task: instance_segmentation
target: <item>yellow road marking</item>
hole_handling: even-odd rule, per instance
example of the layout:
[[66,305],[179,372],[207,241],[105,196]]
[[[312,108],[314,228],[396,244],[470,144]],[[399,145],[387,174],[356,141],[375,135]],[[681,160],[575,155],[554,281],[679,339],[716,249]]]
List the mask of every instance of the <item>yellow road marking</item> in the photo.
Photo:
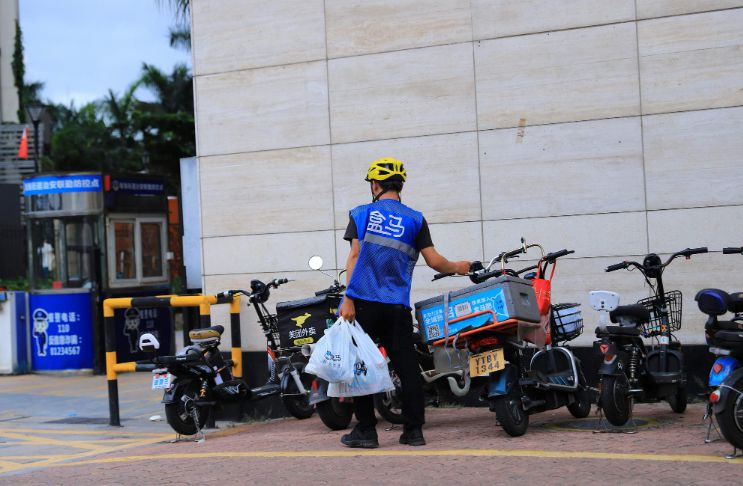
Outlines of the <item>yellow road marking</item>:
[[49,434],[56,434],[76,436],[77,435],[98,435],[124,437],[132,436],[133,437],[158,437],[162,436],[162,433],[150,432],[126,432],[116,433],[109,431],[94,431],[78,429],[45,429],[23,428],[0,428],[0,436],[2,436],[4,432],[15,433]]
[[[6,463],[0,464],[0,473],[12,472],[32,468],[41,468],[59,465],[60,462],[72,459],[69,454],[49,455],[43,460],[30,463]],[[106,453],[115,452],[135,447],[149,445],[173,438],[171,434],[134,441],[128,444],[120,445],[109,447],[104,447],[74,455],[75,458],[84,458]]]
[[45,437],[4,432],[2,435],[3,437],[16,440],[15,444],[20,445],[24,445],[28,444],[33,445],[53,445],[87,450],[104,451],[108,449],[108,448],[87,441],[65,440],[61,440]]
[[131,456],[95,459],[54,464],[54,466],[74,466],[149,461],[188,459],[225,458],[317,458],[384,457],[511,457],[534,458],[591,459],[648,461],[653,462],[721,463],[743,464],[743,458],[729,460],[718,456],[672,454],[606,453],[583,451],[516,450],[486,449],[456,449],[449,450],[407,451],[401,450],[379,451],[354,451],[348,450],[326,451],[236,451],[193,453],[181,453]]
[[68,458],[73,458],[77,456],[73,454],[64,455],[52,454],[44,454],[42,455],[26,455],[6,456],[2,456],[2,460],[7,461],[17,461],[30,460],[47,459],[53,457],[60,457],[65,456]]

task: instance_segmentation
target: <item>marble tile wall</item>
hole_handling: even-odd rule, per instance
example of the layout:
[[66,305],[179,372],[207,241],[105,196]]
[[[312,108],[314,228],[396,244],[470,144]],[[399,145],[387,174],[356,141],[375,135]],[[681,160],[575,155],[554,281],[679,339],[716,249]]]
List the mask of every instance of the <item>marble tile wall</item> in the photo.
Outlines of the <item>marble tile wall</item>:
[[[330,284],[330,278],[307,269],[308,256],[321,254],[329,271],[344,267],[349,245],[342,239],[350,207],[370,201],[364,170],[375,157],[392,156],[405,160],[410,180],[402,195],[404,202],[425,212],[437,249],[452,259],[485,259],[517,245],[520,237],[543,243],[548,251],[568,247],[577,252],[560,263],[554,287],[555,300],[582,302],[588,327],[596,317],[587,304],[587,291],[600,288],[619,291],[627,304],[648,294],[637,274],[602,272],[607,265],[653,251],[666,254],[688,247],[707,245],[716,252],[676,264],[667,272],[667,283],[685,291],[684,342],[701,343],[703,320],[693,306],[694,290],[711,285],[735,288],[734,257],[720,255],[722,246],[743,245],[743,75],[743,0],[429,0],[312,0],[215,2],[192,0],[197,146],[200,168],[204,288],[206,292],[244,286],[252,278],[294,277],[296,281],[276,292],[274,301],[303,298]],[[430,282],[433,273],[421,258],[415,271],[413,301],[467,285],[461,278]],[[260,350],[264,346],[251,310],[244,314],[245,349]],[[589,332],[578,343],[591,343]]]

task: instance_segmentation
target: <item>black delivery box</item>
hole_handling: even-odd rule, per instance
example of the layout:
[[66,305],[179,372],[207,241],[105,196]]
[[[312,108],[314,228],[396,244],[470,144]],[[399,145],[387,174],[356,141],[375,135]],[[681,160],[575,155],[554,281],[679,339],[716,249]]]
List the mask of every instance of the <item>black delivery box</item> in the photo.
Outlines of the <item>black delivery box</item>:
[[340,304],[341,296],[336,294],[327,294],[302,300],[283,302],[278,303],[276,307],[280,344],[282,348],[292,347],[315,343],[323,336],[326,329],[335,323],[337,310]]

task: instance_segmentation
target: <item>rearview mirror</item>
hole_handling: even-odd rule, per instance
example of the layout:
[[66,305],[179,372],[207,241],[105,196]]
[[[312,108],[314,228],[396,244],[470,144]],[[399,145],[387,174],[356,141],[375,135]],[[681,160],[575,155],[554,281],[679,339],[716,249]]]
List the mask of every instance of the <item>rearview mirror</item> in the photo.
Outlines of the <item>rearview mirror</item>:
[[318,255],[311,256],[308,262],[309,267],[313,270],[319,270],[321,269],[323,265],[323,261],[322,257]]
[[160,343],[154,335],[150,333],[145,333],[140,336],[138,345],[140,350],[144,352],[154,352],[160,348]]

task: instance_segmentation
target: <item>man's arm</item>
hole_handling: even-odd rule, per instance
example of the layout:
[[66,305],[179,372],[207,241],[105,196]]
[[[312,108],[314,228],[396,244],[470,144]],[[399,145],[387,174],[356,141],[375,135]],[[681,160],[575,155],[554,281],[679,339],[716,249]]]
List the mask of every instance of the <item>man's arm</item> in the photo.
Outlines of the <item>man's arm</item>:
[[470,263],[469,261],[459,261],[453,262],[448,260],[437,251],[434,246],[429,246],[421,250],[421,252],[428,266],[441,273],[450,273],[465,274],[469,271]]
[[[358,259],[360,248],[358,239],[354,238],[351,243],[351,248],[347,259],[346,268],[346,285],[350,284],[351,277]],[[339,313],[341,317],[350,322],[355,321],[355,308],[353,300],[347,295],[346,295],[343,300]]]

